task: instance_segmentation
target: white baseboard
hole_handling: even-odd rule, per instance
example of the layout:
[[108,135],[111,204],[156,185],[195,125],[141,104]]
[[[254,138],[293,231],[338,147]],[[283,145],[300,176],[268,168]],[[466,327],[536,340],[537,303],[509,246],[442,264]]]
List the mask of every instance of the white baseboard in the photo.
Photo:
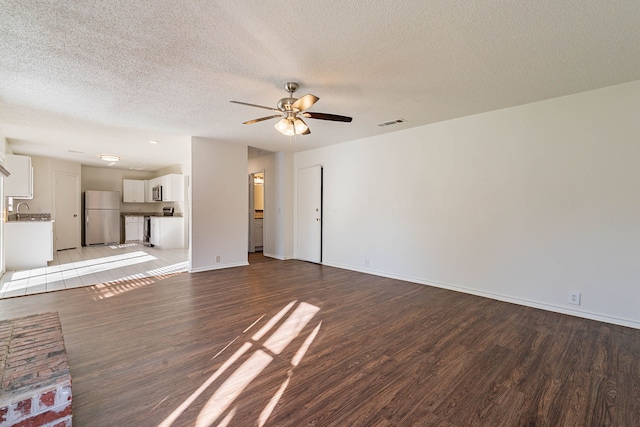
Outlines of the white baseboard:
[[243,266],[248,266],[249,264],[248,262],[244,261],[244,262],[225,264],[217,264],[210,266],[200,267],[196,269],[189,269],[189,273],[195,273],[222,269]]
[[264,256],[280,260],[289,260],[294,258],[291,256],[283,256],[267,253],[263,252],[263,254]]

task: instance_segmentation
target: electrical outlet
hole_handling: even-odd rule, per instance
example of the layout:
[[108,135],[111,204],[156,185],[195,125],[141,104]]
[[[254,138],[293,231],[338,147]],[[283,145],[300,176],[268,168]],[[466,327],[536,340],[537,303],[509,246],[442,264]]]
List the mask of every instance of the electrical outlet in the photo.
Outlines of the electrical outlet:
[[216,255],[215,262],[218,263],[221,261],[221,257],[218,255],[217,257]]
[[577,291],[570,291],[569,296],[568,302],[571,304],[578,305],[580,305],[581,299],[581,293]]

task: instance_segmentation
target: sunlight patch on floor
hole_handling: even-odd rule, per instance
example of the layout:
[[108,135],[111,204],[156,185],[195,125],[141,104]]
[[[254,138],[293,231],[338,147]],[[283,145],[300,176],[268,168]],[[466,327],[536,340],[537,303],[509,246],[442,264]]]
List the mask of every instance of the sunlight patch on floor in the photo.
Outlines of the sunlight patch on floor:
[[[317,306],[303,302],[296,305],[298,301],[292,301],[271,318],[248,340],[232,355],[190,396],[169,415],[158,427],[169,427],[194,403],[211,385],[253,348],[255,349],[215,390],[199,412],[195,427],[210,427],[219,420],[218,426],[227,425],[232,421],[237,411],[238,406],[229,409],[238,399],[246,389],[293,340],[298,337],[320,310]],[[259,426],[264,426],[284,394],[291,380],[294,368],[297,367],[315,339],[323,322],[319,322],[306,338],[291,360],[285,379],[267,403],[255,422]],[[214,359],[240,338],[236,337],[211,359]],[[261,320],[263,315],[242,332],[244,334]],[[264,342],[260,342],[279,322],[280,324]]]
[[104,299],[119,295],[142,287],[187,271],[188,262],[181,262],[161,268],[150,270],[145,273],[139,273],[111,281],[91,286],[89,290],[96,294],[93,299],[95,301]]
[[186,262],[182,262],[170,265],[147,271],[148,274],[159,278],[164,278],[171,277],[177,274],[188,271],[188,261],[184,261]]
[[[28,286],[39,285],[45,285],[54,279],[63,280],[75,277],[82,277],[88,275],[143,263],[158,259],[142,251],[137,251],[124,254],[116,255],[69,263],[61,264],[58,271],[51,273],[47,273],[48,267],[22,271],[18,271],[11,273],[10,279],[3,282],[1,292],[26,288]],[[181,267],[169,266],[172,269],[177,269]]]

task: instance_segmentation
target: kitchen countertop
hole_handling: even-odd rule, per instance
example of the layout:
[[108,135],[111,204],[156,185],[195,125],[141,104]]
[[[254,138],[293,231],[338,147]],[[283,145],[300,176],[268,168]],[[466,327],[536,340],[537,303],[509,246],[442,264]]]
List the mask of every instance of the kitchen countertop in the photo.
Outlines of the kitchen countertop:
[[7,223],[31,223],[35,222],[39,223],[44,222],[55,222],[54,220],[50,219],[27,218],[18,220],[16,219],[7,221]]
[[[161,217],[165,217],[162,212],[121,212],[121,216],[146,216]],[[172,216],[175,217],[181,217],[184,215],[181,213],[176,213]]]
[[43,214],[44,213],[36,213],[32,214],[26,213],[21,213],[19,219],[17,214],[9,214],[7,218],[7,222],[55,222],[51,219],[51,215],[47,213]]

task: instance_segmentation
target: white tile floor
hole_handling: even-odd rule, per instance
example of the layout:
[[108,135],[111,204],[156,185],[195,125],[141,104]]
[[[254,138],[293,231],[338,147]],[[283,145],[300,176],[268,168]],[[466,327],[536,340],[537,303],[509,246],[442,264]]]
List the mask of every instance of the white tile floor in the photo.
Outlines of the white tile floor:
[[148,247],[138,243],[129,243],[121,245],[84,247],[55,252],[53,261],[49,262],[47,267],[17,271],[7,271],[0,280],[0,298],[4,298],[88,286],[100,286],[104,284],[134,286],[144,282],[145,278],[155,277],[187,271],[188,265],[188,249],[164,249]]

